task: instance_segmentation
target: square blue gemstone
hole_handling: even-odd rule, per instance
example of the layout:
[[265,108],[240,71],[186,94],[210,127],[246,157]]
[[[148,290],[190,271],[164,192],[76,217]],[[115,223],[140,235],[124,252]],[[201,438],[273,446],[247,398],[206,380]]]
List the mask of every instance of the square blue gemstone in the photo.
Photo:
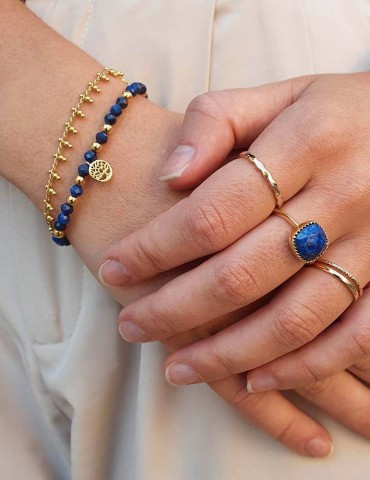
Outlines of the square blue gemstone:
[[301,259],[307,262],[311,262],[317,259],[325,250],[328,244],[328,239],[326,234],[322,227],[318,224],[313,222],[301,228],[299,232],[295,234],[292,240],[294,247]]

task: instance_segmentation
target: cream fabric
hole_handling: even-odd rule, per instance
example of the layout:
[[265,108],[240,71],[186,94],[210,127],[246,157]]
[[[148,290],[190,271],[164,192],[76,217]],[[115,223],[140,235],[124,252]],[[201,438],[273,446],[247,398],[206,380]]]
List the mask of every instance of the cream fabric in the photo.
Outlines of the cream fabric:
[[[2,216],[0,227],[0,479],[5,480],[243,480],[329,479],[362,480],[370,476],[370,444],[308,405],[304,405],[331,430],[337,453],[325,461],[299,458],[244,421],[205,386],[175,389],[165,384],[162,371],[163,351],[159,345],[131,346],[119,340],[115,322],[118,307],[82,264],[72,249],[58,249],[51,244],[40,216],[19,191],[0,179],[0,201]],[[370,2],[365,0],[30,0],[26,4],[56,30],[104,63],[124,70],[129,78],[141,80],[149,85],[151,98],[166,107],[182,111],[193,97],[209,89],[249,86],[305,74],[324,72],[348,72],[370,69]]]

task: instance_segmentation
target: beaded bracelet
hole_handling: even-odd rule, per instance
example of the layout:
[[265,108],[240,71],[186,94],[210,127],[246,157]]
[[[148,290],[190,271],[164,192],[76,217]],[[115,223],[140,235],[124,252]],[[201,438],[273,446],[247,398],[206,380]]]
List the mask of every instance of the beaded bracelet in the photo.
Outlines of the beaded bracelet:
[[60,208],[60,212],[51,232],[53,241],[60,246],[67,246],[71,244],[65,235],[67,225],[70,221],[70,217],[79,197],[83,194],[83,188],[82,186],[85,182],[85,177],[89,176],[100,182],[106,182],[110,180],[113,174],[113,170],[110,164],[106,161],[97,158],[97,152],[100,152],[103,146],[108,140],[108,136],[112,131],[117,119],[128,105],[129,100],[138,95],[148,98],[146,85],[138,82],[135,82],[127,86],[121,97],[118,97],[115,104],[111,106],[110,111],[104,116],[104,125],[102,130],[96,134],[96,140],[91,146],[89,150],[84,153],[84,157],[85,163],[78,166],[78,174],[75,180],[75,184],[70,187],[70,194]]

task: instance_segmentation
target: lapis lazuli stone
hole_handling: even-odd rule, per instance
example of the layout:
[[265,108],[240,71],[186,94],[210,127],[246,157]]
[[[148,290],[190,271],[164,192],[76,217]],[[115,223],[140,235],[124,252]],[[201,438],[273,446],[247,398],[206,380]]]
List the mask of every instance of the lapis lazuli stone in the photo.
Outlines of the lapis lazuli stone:
[[110,125],[114,125],[116,122],[117,121],[115,116],[110,113],[108,114],[106,114],[104,118],[105,123]]
[[79,185],[74,185],[70,188],[70,192],[73,197],[78,197],[82,195],[83,193],[83,188]]
[[61,209],[62,213],[66,215],[71,215],[69,214],[73,213],[73,206],[72,206],[67,203],[65,203],[61,205]]
[[126,108],[128,104],[128,100],[124,97],[118,97],[116,101],[116,104],[120,106],[123,110],[124,109]]
[[86,163],[84,164],[79,165],[78,170],[79,175],[83,177],[87,176],[89,173],[89,165],[87,165]]
[[133,83],[134,84],[131,84],[126,87],[126,91],[130,92],[133,96],[137,95],[139,92],[137,87],[138,86]]
[[56,221],[54,225],[54,229],[59,231],[63,231],[66,230],[66,224],[61,224],[60,222]]
[[110,113],[116,117],[120,116],[122,113],[122,109],[118,104],[113,104],[110,110]]
[[299,232],[293,237],[293,244],[301,259],[307,262],[311,262],[317,259],[325,250],[328,244],[328,239],[326,234],[322,227],[318,224],[313,222],[301,228]]
[[63,213],[60,213],[57,218],[57,222],[58,222],[63,225],[67,225],[70,221],[70,216]]
[[62,246],[69,246],[70,244],[70,243],[66,237],[59,238],[53,235],[52,238],[52,239],[57,245]]
[[96,153],[94,151],[90,150],[89,149],[86,153],[85,151],[84,157],[86,161],[86,162],[90,163],[96,160],[97,158]]
[[108,139],[108,135],[104,132],[101,131],[96,134],[96,141],[101,144],[103,144],[107,143]]

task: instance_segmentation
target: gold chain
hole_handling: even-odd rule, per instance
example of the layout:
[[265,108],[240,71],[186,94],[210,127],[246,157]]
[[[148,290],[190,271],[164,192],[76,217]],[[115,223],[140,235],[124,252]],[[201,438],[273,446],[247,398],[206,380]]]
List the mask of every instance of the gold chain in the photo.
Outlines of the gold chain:
[[49,176],[47,184],[45,186],[44,211],[44,216],[50,232],[53,232],[54,228],[53,224],[54,220],[52,213],[54,209],[51,202],[52,197],[57,193],[53,187],[55,181],[61,178],[57,172],[57,168],[60,161],[67,162],[67,157],[63,154],[65,149],[72,148],[72,144],[66,138],[71,134],[77,134],[77,129],[73,127],[73,122],[77,116],[84,119],[85,115],[81,109],[84,103],[93,103],[93,99],[89,96],[93,92],[99,93],[100,89],[98,83],[102,80],[106,82],[110,80],[109,76],[110,76],[120,79],[127,84],[123,73],[117,70],[108,68],[104,68],[104,70],[96,75],[93,81],[88,83],[88,86],[84,92],[80,94],[78,103],[72,110],[72,114],[65,124],[65,128],[63,133],[59,140],[58,146],[57,150],[53,156],[53,161],[51,169],[49,171]]

